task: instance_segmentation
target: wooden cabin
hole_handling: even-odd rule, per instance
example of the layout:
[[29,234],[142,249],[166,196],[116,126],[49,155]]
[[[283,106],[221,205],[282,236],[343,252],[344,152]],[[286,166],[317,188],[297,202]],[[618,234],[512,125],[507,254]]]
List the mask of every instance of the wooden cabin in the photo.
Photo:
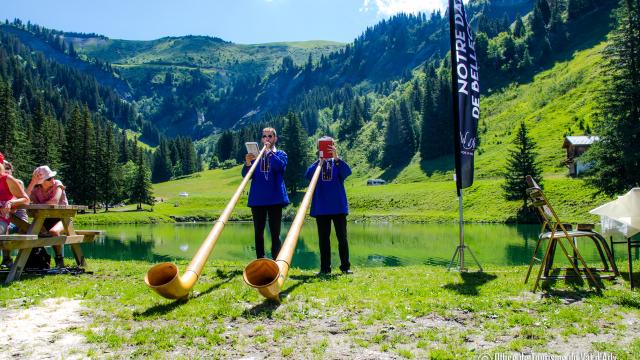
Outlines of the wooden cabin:
[[599,136],[567,136],[564,141],[563,146],[567,153],[566,163],[569,169],[569,175],[575,178],[590,168],[592,164],[581,160],[580,156],[585,153],[590,146],[595,142],[599,140]]

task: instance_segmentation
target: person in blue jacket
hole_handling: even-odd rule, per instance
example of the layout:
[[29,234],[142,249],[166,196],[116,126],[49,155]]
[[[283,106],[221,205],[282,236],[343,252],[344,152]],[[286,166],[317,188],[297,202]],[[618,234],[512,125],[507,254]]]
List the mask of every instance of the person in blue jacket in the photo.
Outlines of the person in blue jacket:
[[[285,152],[276,148],[277,134],[274,128],[269,127],[262,130],[262,143],[266,149],[257,167],[252,176],[248,201],[248,205],[251,209],[253,218],[256,254],[257,258],[265,258],[264,241],[264,230],[268,218],[269,227],[271,238],[271,255],[274,260],[280,251],[281,243],[280,237],[282,214],[282,210],[289,202],[283,177],[286,169],[288,158]],[[256,158],[252,153],[245,155],[245,165],[242,169],[242,176],[245,176]]]
[[[330,244],[331,222],[333,222],[336,234],[341,264],[339,269],[345,274],[351,274],[347,236],[347,222],[346,218],[349,212],[344,181],[352,172],[348,164],[338,157],[334,142],[329,148],[332,154],[331,158],[315,161],[307,170],[305,176],[309,181],[319,165],[323,167],[315,189],[312,200],[310,215],[316,219],[320,252],[320,270],[319,275],[326,275],[331,273],[331,249]],[[320,140],[334,140],[329,137],[324,137]]]

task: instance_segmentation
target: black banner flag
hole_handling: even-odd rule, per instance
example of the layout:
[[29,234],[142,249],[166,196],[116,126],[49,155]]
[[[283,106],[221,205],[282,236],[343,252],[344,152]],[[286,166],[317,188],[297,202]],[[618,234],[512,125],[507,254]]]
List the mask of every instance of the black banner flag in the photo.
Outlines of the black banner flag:
[[450,35],[451,51],[454,128],[455,158],[456,168],[456,183],[459,196],[461,189],[471,186],[473,182],[474,166],[474,154],[476,146],[476,134],[480,111],[480,90],[478,72],[478,64],[476,55],[474,38],[468,23],[462,0],[449,0]]

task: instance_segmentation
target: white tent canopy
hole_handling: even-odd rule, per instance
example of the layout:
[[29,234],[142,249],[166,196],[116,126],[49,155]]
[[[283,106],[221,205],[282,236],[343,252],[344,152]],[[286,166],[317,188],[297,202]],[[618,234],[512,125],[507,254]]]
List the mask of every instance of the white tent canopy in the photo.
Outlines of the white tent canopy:
[[610,235],[614,233],[621,233],[626,237],[630,237],[640,232],[640,188],[634,188],[624,195],[620,196],[616,199],[590,211],[591,214],[600,215],[602,230],[603,235]]

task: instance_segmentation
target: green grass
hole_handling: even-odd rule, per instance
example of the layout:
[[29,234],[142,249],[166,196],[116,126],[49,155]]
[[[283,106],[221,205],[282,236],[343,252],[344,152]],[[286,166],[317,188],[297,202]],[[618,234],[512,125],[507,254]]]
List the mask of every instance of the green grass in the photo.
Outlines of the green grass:
[[[75,220],[80,224],[135,223],[150,223],[180,221],[209,221],[218,217],[241,182],[240,167],[226,170],[210,170],[182,179],[154,185],[155,198],[163,200],[154,204],[152,212],[147,205],[144,211],[135,211],[135,205],[110,210],[106,213],[79,215]],[[458,220],[457,200],[454,182],[424,180],[419,182],[397,183],[374,187],[366,185],[366,177],[355,175],[346,184],[352,220],[407,222],[449,222]],[[546,179],[544,184],[548,198],[564,221],[581,222],[595,222],[597,217],[587,214],[589,210],[609,200],[603,196],[596,196],[595,191],[579,179],[570,179],[559,176]],[[464,206],[465,220],[475,222],[513,222],[521,202],[503,200],[500,179],[480,179],[464,192]],[[247,197],[245,191],[232,215],[232,220],[247,220],[251,218],[250,210],[246,205]],[[298,205],[288,207],[285,216],[291,219]],[[182,192],[188,192],[188,197],[177,196]]]
[[[160,297],[145,286],[141,278],[151,265],[144,262],[122,262],[92,259],[89,263],[94,273],[77,276],[24,276],[22,280],[4,286],[0,296],[0,305],[5,309],[27,309],[49,298],[84,299],[88,323],[70,331],[84,335],[90,346],[82,351],[88,355],[108,352],[113,357],[162,357],[169,353],[189,354],[193,357],[239,357],[258,354],[287,357],[305,353],[317,358],[335,358],[363,352],[395,354],[404,358],[468,358],[477,355],[481,343],[483,352],[494,354],[508,351],[545,352],[552,343],[564,342],[569,344],[591,333],[592,350],[610,351],[620,359],[638,358],[640,349],[635,328],[628,320],[640,318],[640,295],[628,289],[627,281],[605,282],[606,289],[600,294],[581,285],[561,282],[547,284],[544,297],[529,292],[531,284],[523,284],[526,267],[489,267],[482,273],[447,272],[444,268],[424,265],[392,268],[357,268],[354,275],[317,278],[311,272],[293,268],[283,288],[283,302],[279,305],[266,301],[254,290],[243,284],[241,273],[244,264],[214,261],[207,264],[188,302],[173,302]],[[184,270],[186,262],[179,262],[178,267]],[[624,345],[631,338],[631,346]]]

